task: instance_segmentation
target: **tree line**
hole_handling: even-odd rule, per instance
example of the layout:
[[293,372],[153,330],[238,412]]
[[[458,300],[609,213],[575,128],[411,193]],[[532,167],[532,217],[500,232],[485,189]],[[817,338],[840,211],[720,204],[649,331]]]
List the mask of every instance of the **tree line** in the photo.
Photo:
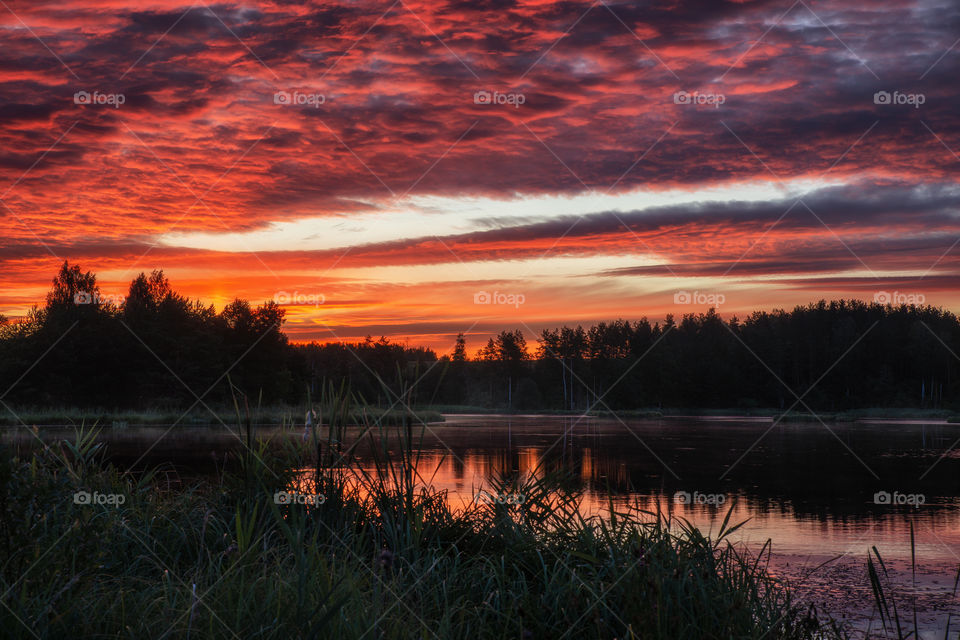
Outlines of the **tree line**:
[[220,310],[176,293],[161,270],[135,277],[125,297],[116,302],[102,297],[94,274],[64,262],[42,307],[34,307],[24,319],[15,322],[0,318],[0,401],[19,405],[118,408],[165,408],[228,402],[239,395],[256,404],[301,404],[327,383],[347,384],[371,404],[451,405],[511,409],[760,408],[834,410],[869,407],[958,408],[960,324],[955,314],[930,306],[892,306],[855,300],[821,301],[790,310],[758,311],[743,319],[724,319],[714,311],[665,318],[662,322],[617,320],[584,326],[543,329],[530,345],[521,330],[503,330],[470,354],[466,336],[459,334],[450,355],[372,337],[354,343],[292,344],[284,333],[285,309],[272,300],[256,306],[237,298]]

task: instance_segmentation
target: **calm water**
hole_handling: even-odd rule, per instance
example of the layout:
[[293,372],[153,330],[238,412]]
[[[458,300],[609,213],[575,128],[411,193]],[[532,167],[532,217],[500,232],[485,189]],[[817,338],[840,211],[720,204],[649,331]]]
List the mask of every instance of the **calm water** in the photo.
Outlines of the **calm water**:
[[[448,490],[453,504],[471,501],[491,476],[504,472],[531,473],[538,469],[563,468],[572,471],[584,494],[582,509],[592,514],[605,511],[611,498],[617,506],[636,505],[685,517],[706,531],[717,531],[730,505],[734,505],[733,522],[748,521],[735,537],[756,551],[771,539],[770,571],[797,585],[799,597],[865,628],[870,622],[873,600],[865,568],[868,550],[875,545],[887,562],[902,599],[916,602],[924,637],[942,638],[949,612],[955,617],[950,627],[960,628],[960,604],[952,593],[960,559],[960,452],[953,449],[960,439],[960,425],[899,422],[843,423],[838,424],[798,423],[773,425],[769,419],[731,418],[673,418],[654,420],[583,419],[548,416],[460,416],[428,427],[422,449],[420,473],[437,487]],[[165,428],[131,428],[103,432],[120,461],[135,461],[151,447],[141,463],[175,462],[184,471],[203,472],[237,438],[221,430],[178,427],[160,439]],[[875,504],[876,493],[883,492],[918,505]],[[680,504],[676,492],[681,492],[724,504]],[[911,574],[910,524],[915,534],[917,574]]]
[[[869,623],[873,600],[865,567],[868,550],[875,545],[888,564],[903,598],[917,603],[925,637],[943,638],[948,613],[960,615],[960,605],[952,593],[960,558],[960,452],[952,449],[960,437],[960,425],[909,423],[780,424],[774,427],[771,420],[682,418],[624,421],[545,417],[450,416],[446,425],[431,426],[424,449],[423,472],[435,473],[433,483],[450,491],[455,500],[471,500],[484,479],[505,469],[520,472],[563,466],[575,472],[584,491],[584,511],[606,511],[610,497],[619,505],[635,504],[652,511],[658,508],[690,520],[705,530],[717,531],[730,505],[735,504],[733,522],[748,521],[735,537],[757,551],[768,539],[772,541],[771,570],[797,585],[801,598],[865,628]],[[723,506],[677,504],[677,492],[726,497]],[[874,504],[877,492],[906,495],[920,506]],[[916,584],[911,571],[910,523],[916,540]]]

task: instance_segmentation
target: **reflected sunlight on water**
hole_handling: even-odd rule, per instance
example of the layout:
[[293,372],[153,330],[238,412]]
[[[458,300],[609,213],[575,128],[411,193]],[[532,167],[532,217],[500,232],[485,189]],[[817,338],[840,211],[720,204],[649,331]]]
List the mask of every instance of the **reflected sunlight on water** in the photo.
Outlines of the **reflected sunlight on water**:
[[[453,508],[469,505],[496,477],[567,472],[570,488],[581,493],[581,512],[588,516],[632,508],[686,519],[707,533],[716,532],[731,507],[731,523],[747,522],[732,538],[757,554],[770,539],[769,570],[796,585],[801,598],[864,626],[873,609],[873,598],[864,568],[869,548],[877,546],[904,598],[915,598],[922,628],[941,631],[948,611],[960,616],[957,599],[951,595],[960,558],[960,458],[952,448],[960,435],[960,425],[907,422],[776,424],[760,418],[683,418],[626,420],[546,416],[449,416],[446,423],[425,426],[417,466],[420,483],[445,492]],[[101,434],[118,464],[172,465],[185,475],[215,474],[238,444],[237,436],[222,429],[131,427]],[[375,473],[369,443],[361,441],[356,445],[356,468]],[[257,435],[281,435],[301,441],[301,433],[263,426]],[[916,586],[911,571],[910,524],[916,537]],[[890,504],[911,496],[922,498],[922,506]],[[33,437],[20,432],[3,436],[28,444]],[[359,430],[352,430],[346,438],[356,440]]]
[[[616,510],[636,509],[687,520],[708,533],[716,533],[731,508],[731,523],[746,522],[731,538],[757,554],[770,539],[769,568],[774,575],[797,585],[797,595],[864,628],[872,613],[873,597],[865,570],[868,549],[877,546],[904,598],[915,600],[924,637],[935,637],[946,623],[946,612],[960,613],[952,589],[960,559],[960,473],[955,456],[943,455],[960,432],[960,426],[916,423],[840,424],[828,429],[818,424],[776,425],[761,420],[707,419],[626,421],[546,417],[457,416],[427,428],[417,467],[421,482],[444,492],[453,508],[468,506],[498,475],[527,475],[565,469],[574,479],[574,488],[581,492],[581,512],[586,515],[606,515],[612,505]],[[875,503],[876,492],[923,495],[923,506],[900,506]],[[916,585],[911,572],[911,522],[915,534]],[[359,466],[372,474],[375,466],[366,463],[361,449]]]

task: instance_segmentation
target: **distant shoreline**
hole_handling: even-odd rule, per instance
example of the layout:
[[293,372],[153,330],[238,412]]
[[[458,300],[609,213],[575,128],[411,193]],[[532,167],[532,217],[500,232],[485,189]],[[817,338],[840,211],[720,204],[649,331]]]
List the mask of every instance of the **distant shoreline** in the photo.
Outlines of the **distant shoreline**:
[[[413,414],[396,407],[388,409],[365,408],[369,417],[389,425],[402,424],[406,416],[414,423],[442,423],[457,416],[504,416],[533,417],[588,416],[594,418],[648,419],[706,418],[766,420],[785,423],[808,422],[901,422],[960,423],[960,414],[949,409],[870,408],[810,413],[792,411],[785,414],[775,409],[745,408],[689,408],[597,410],[518,409],[447,405],[413,407]],[[81,426],[107,428],[177,424],[186,427],[224,424],[237,427],[238,417],[232,409],[217,407],[211,411],[194,409],[186,413],[175,409],[121,410],[66,408],[15,408],[16,416],[7,411],[0,414],[0,427]],[[303,427],[305,408],[280,406],[260,408],[251,412],[250,423],[257,425],[283,425],[291,427]]]

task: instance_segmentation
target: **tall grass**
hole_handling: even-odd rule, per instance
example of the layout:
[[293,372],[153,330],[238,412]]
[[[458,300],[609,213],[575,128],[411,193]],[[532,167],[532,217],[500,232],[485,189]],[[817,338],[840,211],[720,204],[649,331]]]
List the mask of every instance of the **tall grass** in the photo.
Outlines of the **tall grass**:
[[[901,618],[901,612],[894,598],[889,595],[891,583],[889,571],[877,547],[871,547],[872,555],[868,555],[868,575],[873,593],[876,610],[879,616],[885,638],[896,638],[896,640],[907,640],[921,638],[915,600],[908,618]],[[912,593],[916,594],[916,542],[914,528],[911,520],[910,525],[911,574]],[[949,640],[952,617],[952,613],[947,616],[943,634],[943,640]],[[960,584],[960,567],[958,567],[951,597],[956,598]]]
[[[322,418],[305,440],[288,437],[270,444],[246,431],[249,447],[240,470],[177,492],[163,491],[151,474],[132,475],[105,464],[94,433],[80,432],[73,443],[33,452],[23,459],[8,449],[0,459],[0,623],[4,637],[201,638],[456,638],[505,639],[564,638],[727,639],[802,639],[843,637],[840,631],[819,621],[815,611],[801,605],[764,570],[763,553],[752,555],[729,540],[737,526],[727,520],[716,537],[708,538],[690,524],[656,513],[611,510],[605,518],[581,515],[578,496],[556,475],[495,478],[489,491],[524,495],[522,504],[472,503],[455,510],[418,470],[417,449],[422,432],[411,421],[388,427],[365,415],[361,441],[373,451],[374,465],[360,466],[343,430],[355,400],[344,390],[327,387],[317,401]],[[275,491],[294,489],[324,497],[318,505],[276,504]],[[125,496],[122,504],[75,504],[77,490]],[[245,423],[244,407],[238,402],[239,422]]]

